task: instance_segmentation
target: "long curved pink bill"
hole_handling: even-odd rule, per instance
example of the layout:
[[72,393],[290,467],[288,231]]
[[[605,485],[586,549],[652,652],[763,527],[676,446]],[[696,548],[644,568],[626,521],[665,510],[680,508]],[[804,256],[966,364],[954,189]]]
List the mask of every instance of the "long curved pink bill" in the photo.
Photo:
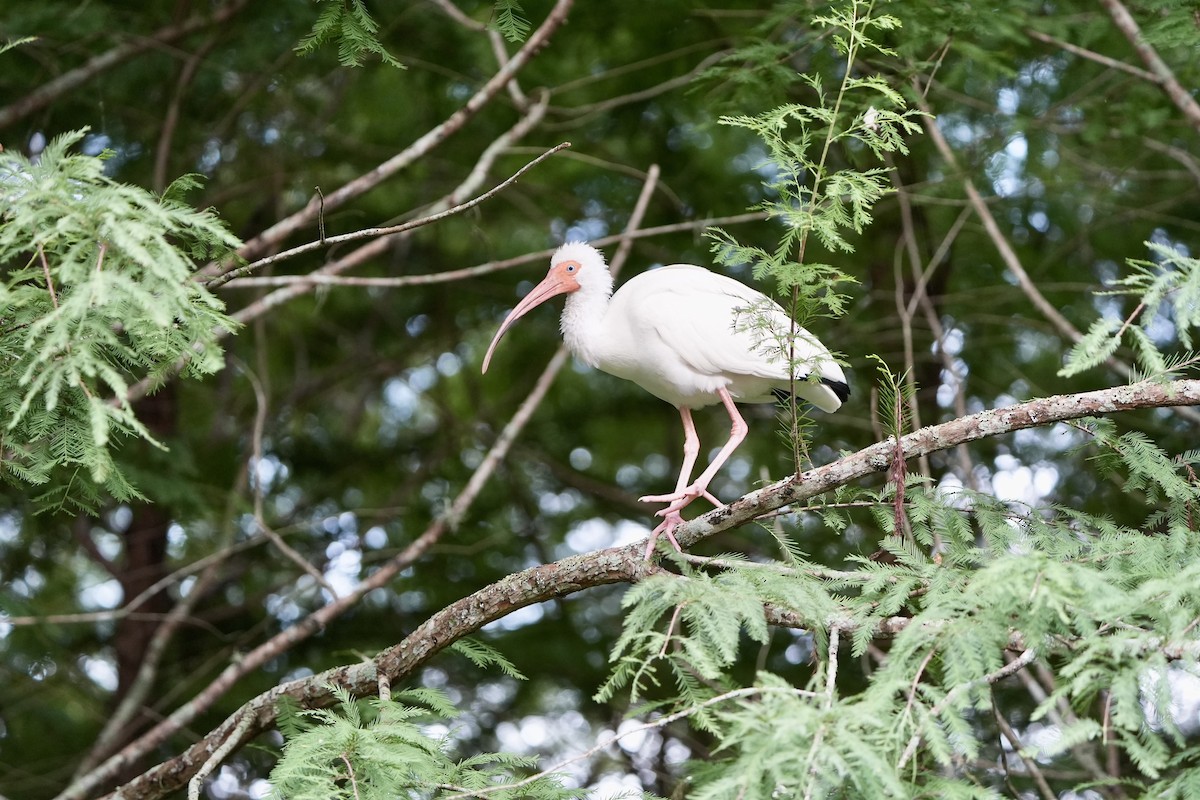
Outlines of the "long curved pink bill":
[[496,347],[503,336],[518,319],[543,302],[553,297],[570,291],[572,287],[552,272],[530,291],[506,317],[491,342],[485,355],[482,365],[482,373],[486,373]]

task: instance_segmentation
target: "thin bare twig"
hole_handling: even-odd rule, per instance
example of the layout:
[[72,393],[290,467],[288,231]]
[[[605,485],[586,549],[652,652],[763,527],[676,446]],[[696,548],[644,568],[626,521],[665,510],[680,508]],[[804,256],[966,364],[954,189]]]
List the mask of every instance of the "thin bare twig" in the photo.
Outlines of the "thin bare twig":
[[1001,732],[1021,761],[1026,771],[1033,780],[1043,800],[1056,800],[1057,796],[1052,789],[1035,761],[1024,754],[1020,738],[993,702],[993,716]]
[[215,46],[219,40],[218,33],[214,33],[193,53],[186,60],[176,81],[174,91],[166,111],[155,152],[152,185],[155,191],[160,193],[167,187],[167,177],[173,137],[178,125],[185,89],[190,85],[207,55]]
[[[504,40],[500,33],[493,28],[469,16],[460,9],[450,0],[430,0],[436,5],[448,16],[458,24],[474,32],[481,33],[487,36],[498,65],[502,67],[508,62],[509,57]],[[515,78],[507,84],[509,93],[518,108],[526,108],[528,100]]]
[[487,191],[467,201],[424,217],[393,226],[363,229],[342,235],[330,236],[271,255],[207,281],[206,286],[211,289],[248,275],[269,265],[325,247],[355,240],[389,236],[402,233],[437,222],[470,209],[489,199],[519,180],[522,175],[551,156],[571,146],[569,142],[563,142],[538,156],[503,181]]
[[[505,259],[492,261],[466,268],[435,273],[388,277],[344,276],[321,271],[305,275],[255,276],[240,278],[224,288],[234,289],[258,286],[289,286],[295,284],[329,286],[348,286],[397,288],[451,282],[477,277],[548,258],[554,253],[553,248]],[[615,234],[590,241],[598,249],[621,241],[648,238],[689,230],[695,230],[712,226],[725,226],[763,220],[767,216],[759,211],[724,217],[699,219],[641,229],[628,233]]]
[[[235,748],[233,744],[239,738],[235,736],[229,739],[214,750],[211,756],[206,760],[192,777],[188,784],[188,800],[199,800],[204,781],[212,772]],[[244,734],[250,727],[253,717],[249,714],[243,714],[235,729]]]
[[[836,680],[838,669],[838,656],[841,625],[836,622],[830,625],[826,662],[826,687],[821,696],[822,707],[827,714],[832,708],[836,694]],[[810,800],[817,785],[815,778],[821,767],[821,762],[815,757],[823,741],[826,726],[823,721],[813,737],[806,759],[808,766],[808,779],[803,796],[805,800]]]
[[[499,154],[516,139],[528,132],[537,122],[545,109],[545,104],[541,103],[532,107],[526,115],[484,150],[468,177],[447,196],[430,207],[435,214],[460,202],[465,197],[478,189]],[[244,324],[260,317],[272,309],[312,290],[315,285],[311,281],[303,285],[292,285],[270,293],[232,315],[233,320]],[[351,268],[383,252],[395,238],[410,235],[406,232],[376,238],[344,257],[317,270],[317,274],[335,274]],[[115,396],[108,401],[114,406],[122,406],[147,394],[164,379],[147,376],[131,386],[123,396]],[[186,365],[191,356],[185,355],[172,366],[171,377]],[[216,332],[216,338],[222,338],[229,333],[223,329]]]
[[[960,179],[968,199],[1009,271],[1013,275],[1022,291],[1037,310],[1064,338],[1073,343],[1080,341],[1084,336],[1043,294],[1024,268],[1015,251],[1004,235],[985,201],[967,174],[962,174]],[[917,98],[918,107],[926,114],[922,118],[923,126],[950,169],[959,170],[957,159],[937,124],[930,108],[923,98]],[[1124,378],[1133,376],[1133,370],[1129,365],[1111,356],[1105,363]],[[1194,422],[1200,422],[1200,412],[1184,408],[1179,412]]]
[[261,479],[257,472],[257,467],[262,463],[263,457],[262,445],[267,414],[269,405],[265,390],[257,375],[246,364],[241,364],[241,370],[251,385],[256,401],[256,409],[251,439],[252,443],[251,459],[254,466],[250,483],[253,497],[253,510],[255,523],[263,535],[286,557],[308,575],[334,599],[338,596],[337,591],[318,569],[293,548],[274,530],[266,523],[263,511],[264,492]]
[[[1073,755],[1096,783],[1094,790],[1106,797],[1114,797],[1123,800],[1128,797],[1120,785],[1104,786],[1112,777],[1105,772],[1103,766],[1091,750],[1087,743],[1082,743],[1071,748]],[[1078,718],[1073,711],[1067,698],[1060,696],[1056,702],[1047,707],[1047,717],[1053,724],[1063,727],[1078,722]],[[1030,670],[1021,670],[1015,674],[1035,704],[1039,706],[1045,703],[1049,696],[1047,691]],[[1037,669],[1041,670],[1041,665],[1037,665]]]
[[[1033,281],[999,227],[987,204],[971,179],[962,173],[960,179],[969,201],[1000,254],[1004,263],[1032,304],[1065,338],[1073,343],[1083,336],[1044,296]],[[924,127],[943,159],[952,170],[961,172],[955,155],[937,124],[931,108],[921,97],[917,102],[919,109],[924,112],[921,119]]]
[[[918,306],[922,310],[937,345],[936,349],[947,375],[954,381],[954,406],[957,416],[967,416],[965,381],[947,348],[945,331],[927,288],[934,273],[944,262],[949,250],[971,213],[970,207],[964,207],[922,270],[921,270],[911,198],[895,169],[889,172],[896,187],[905,242],[914,283],[907,305],[901,311],[901,317],[905,324],[905,346],[906,360],[910,361],[911,338],[908,334],[908,326]],[[977,489],[977,483],[968,450],[964,445],[955,449],[964,484]],[[911,405],[914,427],[921,426],[916,394],[915,374],[910,373],[908,384],[912,393]],[[930,475],[928,460],[921,460],[922,474]],[[916,366],[909,363],[910,370]]]
[[1124,62],[1057,38],[1033,29],[1026,29],[1025,33],[1032,38],[1054,46],[1078,56],[1110,68],[1128,73],[1142,80],[1154,83],[1160,83],[1159,78],[1155,74]]
[[[523,137],[539,124],[546,110],[546,97],[534,104],[520,120],[485,148],[467,177],[449,194],[430,207],[430,212],[435,214],[461,202],[481,186],[495,162],[509,146]],[[337,275],[381,254],[399,238],[410,236],[411,232],[406,231],[388,236],[375,238],[346,255],[315,270],[314,275]],[[313,290],[317,284],[307,283],[286,286],[263,297],[231,316],[239,322],[245,323],[284,303]]]
[[[329,212],[381,183],[428,153],[463,127],[543,48],[551,36],[565,21],[574,0],[558,0],[541,24],[527,39],[523,45],[463,106],[406,148],[374,168],[325,196],[324,205]],[[273,247],[312,222],[317,215],[317,205],[315,197],[303,208],[277,223],[244,245],[238,255],[248,259]]]

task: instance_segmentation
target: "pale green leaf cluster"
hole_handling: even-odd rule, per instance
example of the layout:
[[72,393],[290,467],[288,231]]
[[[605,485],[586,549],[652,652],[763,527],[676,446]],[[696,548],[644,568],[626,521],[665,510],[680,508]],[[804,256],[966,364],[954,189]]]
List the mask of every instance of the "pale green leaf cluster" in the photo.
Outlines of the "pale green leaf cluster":
[[288,742],[270,775],[274,797],[283,800],[393,800],[397,798],[444,798],[457,795],[470,797],[483,790],[495,800],[560,800],[585,797],[583,790],[563,788],[560,774],[544,775],[515,787],[517,773],[534,769],[535,759],[503,753],[485,753],[458,760],[452,756],[453,744],[451,736],[430,734],[430,730],[444,730],[444,723],[456,716],[456,711],[442,693],[431,689],[415,689],[397,693],[390,699],[356,700],[340,687],[330,687],[339,702],[336,708],[297,710],[293,704],[280,704],[280,727]]
[[[852,2],[814,20],[814,24],[829,28],[832,44],[844,58],[844,75],[836,91],[830,92],[819,76],[803,74],[794,77],[806,86],[813,99],[810,103],[787,103],[758,114],[721,117],[721,123],[753,131],[767,149],[768,161],[759,168],[770,175],[765,182],[768,198],[754,207],[783,224],[783,235],[774,249],[743,245],[727,232],[716,228],[710,232],[717,261],[728,264],[753,263],[756,278],[773,278],[782,294],[791,294],[795,313],[804,318],[821,311],[837,317],[844,312],[845,298],[835,287],[854,280],[834,266],[804,259],[810,234],[831,252],[852,252],[847,233],[860,233],[871,222],[873,205],[892,190],[884,167],[832,169],[829,156],[835,147],[852,152],[867,151],[878,160],[893,152],[907,153],[904,136],[917,132],[916,112],[907,109],[903,97],[878,75],[856,75],[863,49],[886,55],[893,54],[870,37],[874,31],[895,29],[900,24],[893,16],[872,16],[869,3]],[[759,46],[737,52],[737,59],[761,58],[764,67],[778,64],[781,54],[777,47]]]
[[[1109,296],[1126,296],[1138,299],[1136,308],[1124,322],[1109,316],[1098,318],[1067,354],[1060,375],[1067,377],[1097,366],[1113,356],[1123,344],[1132,348],[1138,368],[1133,375],[1134,380],[1149,378],[1168,379],[1200,363],[1200,354],[1194,341],[1194,330],[1200,327],[1200,259],[1187,256],[1181,250],[1148,241],[1147,246],[1155,257],[1151,260],[1130,259],[1127,263],[1132,273],[1114,283],[1115,287],[1101,294]],[[1162,351],[1170,342],[1156,341],[1150,327],[1166,316],[1184,352],[1168,355]]]
[[190,377],[213,373],[223,365],[218,335],[233,328],[219,300],[190,278],[200,260],[228,255],[239,243],[212,212],[194,210],[176,198],[192,181],[183,178],[162,197],[106,177],[103,159],[72,152],[86,133],[82,130],[54,139],[34,162],[12,152],[0,153],[0,259],[4,271],[0,289],[0,445],[0,474],[10,480],[51,485],[42,500],[44,507],[89,501],[101,487],[119,498],[135,494],[114,463],[113,450],[130,434],[152,439],[125,398],[132,382],[160,378],[179,368]]
[[[1058,683],[1047,699],[1024,710],[1027,721],[1047,724],[1065,701],[1077,718],[1056,726],[1054,743],[1031,753],[1044,764],[1072,758],[1071,747],[1106,740],[1151,780],[1200,756],[1200,747],[1176,729],[1167,679],[1172,670],[1200,671],[1200,642],[1194,632],[1200,613],[1200,483],[1193,478],[1197,452],[1171,458],[1143,436],[1118,435],[1107,422],[1087,422],[1092,447],[1105,469],[1116,470],[1147,513],[1141,527],[1126,527],[1074,509],[1017,507],[973,491],[944,494],[914,476],[906,480],[905,506],[912,539],[895,532],[891,487],[875,493],[846,487],[822,510],[828,518],[849,517],[868,503],[889,558],[859,558],[854,570],[836,570],[807,561],[792,548],[778,564],[755,564],[724,556],[713,568],[659,576],[630,590],[625,628],[614,650],[612,674],[598,696],[606,700],[627,687],[634,701],[653,695],[657,711],[683,714],[715,737],[717,758],[689,766],[690,797],[1005,797],[1003,781],[975,765],[995,753],[994,713],[1018,719],[995,689],[1008,659],[1024,652],[1054,668]],[[810,680],[801,688],[761,671],[748,683],[736,678],[746,644],[770,644],[769,609],[799,621],[798,639],[816,650]],[[852,658],[864,654],[882,626],[898,622],[905,623],[887,646],[887,656],[863,688],[850,691],[829,682],[832,629]]]

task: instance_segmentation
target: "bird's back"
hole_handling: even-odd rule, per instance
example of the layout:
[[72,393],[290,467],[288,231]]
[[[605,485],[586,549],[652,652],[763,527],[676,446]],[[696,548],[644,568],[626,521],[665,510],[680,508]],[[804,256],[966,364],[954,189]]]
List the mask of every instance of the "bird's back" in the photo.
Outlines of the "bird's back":
[[[845,388],[845,375],[824,346],[803,328],[795,327],[785,311],[767,296],[730,278],[693,265],[671,265],[639,274],[622,286],[613,296],[604,319],[603,336],[596,353],[596,367],[634,382],[673,405],[695,408],[716,402],[716,389],[726,387],[734,398],[746,402],[772,402],[773,391],[790,388],[789,360],[794,354],[797,380],[813,373]],[[841,405],[841,394],[820,383],[798,380],[795,393],[829,412]]]

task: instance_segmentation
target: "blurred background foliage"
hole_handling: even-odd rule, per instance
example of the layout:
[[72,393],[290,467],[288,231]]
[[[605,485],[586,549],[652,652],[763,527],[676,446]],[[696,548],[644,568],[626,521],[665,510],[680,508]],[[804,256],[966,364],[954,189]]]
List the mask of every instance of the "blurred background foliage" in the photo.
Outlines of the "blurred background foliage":
[[[226,370],[203,381],[173,381],[135,406],[167,452],[128,440],[116,458],[149,503],[111,503],[95,515],[37,514],[23,486],[0,487],[0,566],[4,613],[39,624],[0,624],[0,795],[47,798],[64,787],[134,677],[161,615],[197,583],[183,572],[130,616],[52,617],[113,610],[168,575],[229,546],[243,547],[204,588],[160,664],[145,709],[120,734],[124,741],[202,689],[229,660],[328,601],[327,592],[259,534],[253,489],[262,490],[262,519],[341,592],[415,539],[462,489],[558,344],[557,314],[543,309],[509,335],[485,378],[478,364],[499,319],[545,270],[543,259],[454,282],[388,287],[322,286],[255,317],[227,344]],[[836,416],[819,416],[810,453],[817,465],[875,441],[872,353],[915,376],[921,424],[954,418],[956,394],[968,411],[1120,383],[1124,377],[1103,367],[1065,380],[1056,374],[1071,343],[1029,303],[966,199],[964,179],[978,187],[1016,256],[1050,303],[1081,331],[1100,315],[1127,316],[1133,304],[1093,294],[1156,241],[1193,252],[1200,229],[1200,139],[1098,3],[904,1],[885,4],[905,25],[888,42],[900,55],[868,64],[934,115],[956,159],[951,164],[924,134],[892,165],[899,194],[884,200],[851,254],[816,253],[858,279],[846,317],[813,322],[813,332],[849,359],[854,396]],[[38,37],[0,56],[0,145],[34,158],[52,136],[89,126],[83,152],[111,149],[110,178],[159,191],[184,172],[205,176],[188,201],[214,210],[243,241],[383,161],[455,112],[497,69],[489,38],[452,17],[440,1],[372,5],[382,43],[404,69],[367,57],[360,68],[342,67],[332,46],[303,56],[294,51],[321,11],[309,0],[155,3],[39,1],[0,4],[0,38]],[[811,101],[797,71],[839,78],[839,58],[809,22],[819,2],[577,2],[566,23],[517,78],[526,96],[550,93],[545,119],[498,159],[484,186],[494,185],[545,149],[567,140],[572,146],[481,206],[400,239],[352,272],[362,276],[417,276],[468,267],[621,232],[652,164],[663,174],[641,227],[696,224],[636,240],[625,275],[665,262],[711,263],[703,221],[742,213],[762,196],[762,149],[748,132],[716,124],[721,113],[756,114],[788,101]],[[433,612],[516,569],[644,536],[651,518],[635,499],[671,484],[682,444],[676,412],[633,385],[577,365],[563,371],[505,463],[450,534],[399,579],[238,684],[192,727],[202,734],[263,689],[392,646]],[[465,713],[453,730],[463,748],[571,754],[620,724],[624,709],[593,703],[621,617],[618,586],[514,613],[480,634],[531,679],[520,683],[445,654],[421,673],[420,683],[444,689]],[[1144,509],[1126,509],[1117,479],[1095,474],[1076,430],[1060,426],[972,444],[968,469],[952,451],[929,459],[934,483],[974,486],[1016,503],[1061,503],[1137,526]],[[463,182],[482,151],[521,117],[516,98],[503,92],[467,125],[396,176],[323,217],[328,236],[410,218]],[[703,736],[677,728],[615,749],[577,778],[602,790],[636,786],[669,794],[669,763],[705,752]],[[1127,5],[1183,87],[1200,86],[1200,25],[1192,3],[1149,0]],[[725,500],[794,471],[770,408],[747,412],[752,434],[712,487]],[[867,513],[837,534],[810,517],[785,523],[804,551],[831,567],[876,550],[881,533]],[[216,798],[260,791],[271,754],[245,749],[207,790]],[[1121,417],[1174,453],[1194,443],[1195,426],[1166,410]],[[803,677],[812,641],[789,631],[747,662]],[[749,525],[706,541],[700,552],[775,553],[769,532]],[[235,280],[216,292],[235,316],[275,289]],[[926,282],[941,340],[920,311],[906,322],[900,311],[932,258]],[[265,275],[304,274],[346,251],[339,246],[276,264]],[[742,242],[771,248],[780,232],[764,221],[727,226]],[[718,408],[695,415],[705,447],[723,442],[728,422]],[[491,2],[460,0],[456,6],[475,23],[489,22]],[[552,3],[526,0],[523,10],[536,28]],[[262,459],[253,459],[256,415],[262,414]],[[50,89],[80,68],[88,74],[71,88]],[[318,238],[314,225],[288,239],[289,246]],[[833,154],[853,166],[862,153]],[[120,50],[112,64],[89,61]]]

